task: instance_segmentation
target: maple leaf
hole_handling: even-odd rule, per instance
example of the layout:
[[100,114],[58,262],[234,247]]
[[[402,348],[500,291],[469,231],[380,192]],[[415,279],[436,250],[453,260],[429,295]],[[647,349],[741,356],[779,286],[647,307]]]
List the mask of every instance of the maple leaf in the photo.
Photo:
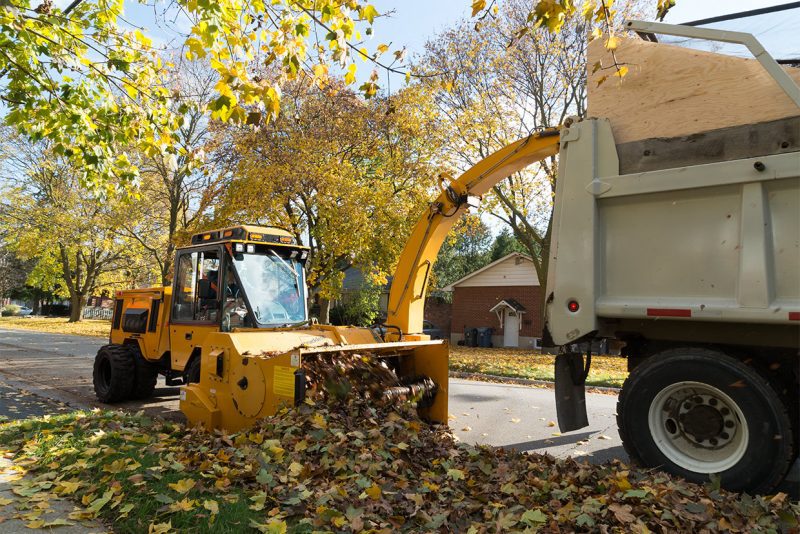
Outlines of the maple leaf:
[[150,523],[148,529],[148,534],[166,534],[172,530],[171,521],[164,523]]
[[178,493],[184,494],[188,492],[195,487],[196,483],[194,479],[187,478],[178,481],[177,483],[172,483],[168,484],[169,487]]

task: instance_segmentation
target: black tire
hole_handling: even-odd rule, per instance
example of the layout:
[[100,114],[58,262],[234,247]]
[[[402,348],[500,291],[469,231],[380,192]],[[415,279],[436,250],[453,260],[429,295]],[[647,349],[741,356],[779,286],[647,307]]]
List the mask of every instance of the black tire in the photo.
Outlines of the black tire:
[[782,481],[791,464],[793,453],[793,434],[787,408],[766,378],[740,361],[722,353],[702,348],[681,348],[667,350],[649,357],[634,369],[624,384],[618,401],[617,422],[624,447],[633,462],[648,467],[658,467],[694,482],[707,482],[710,473],[705,470],[717,465],[726,465],[719,473],[722,486],[733,491],[768,492]]
[[201,372],[200,363],[201,358],[198,354],[192,358],[187,366],[184,371],[184,384],[196,383],[200,383],[200,370]]
[[129,348],[134,355],[135,369],[135,379],[130,398],[138,400],[145,399],[151,397],[157,383],[159,368],[155,365],[149,362],[142,356],[138,347],[132,346]]
[[101,402],[108,403],[120,402],[130,398],[134,385],[136,367],[133,353],[126,346],[113,344],[101,347],[96,356],[93,369],[93,382],[96,395]]

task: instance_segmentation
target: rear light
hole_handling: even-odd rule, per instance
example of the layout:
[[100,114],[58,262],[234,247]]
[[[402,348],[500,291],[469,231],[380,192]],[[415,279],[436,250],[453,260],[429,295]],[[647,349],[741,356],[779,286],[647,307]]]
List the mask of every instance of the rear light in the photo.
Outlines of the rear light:
[[576,300],[572,300],[568,302],[567,306],[569,311],[574,313],[578,311],[580,307],[578,302]]

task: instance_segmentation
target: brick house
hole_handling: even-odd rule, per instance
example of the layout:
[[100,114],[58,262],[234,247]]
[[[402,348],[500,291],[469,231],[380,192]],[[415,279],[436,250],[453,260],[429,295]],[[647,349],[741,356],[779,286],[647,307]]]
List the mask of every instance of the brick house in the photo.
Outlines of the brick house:
[[453,292],[452,306],[451,343],[455,344],[464,339],[465,328],[491,327],[493,331],[492,342],[495,347],[516,347],[539,348],[543,324],[541,309],[541,289],[532,260],[524,254],[514,252],[464,277],[443,289]]

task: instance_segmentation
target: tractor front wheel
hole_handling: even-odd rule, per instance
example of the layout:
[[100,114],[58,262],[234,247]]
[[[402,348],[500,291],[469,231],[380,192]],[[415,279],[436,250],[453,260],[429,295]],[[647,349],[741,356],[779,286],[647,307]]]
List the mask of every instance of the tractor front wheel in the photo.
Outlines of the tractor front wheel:
[[135,355],[127,346],[111,344],[101,347],[96,356],[93,371],[93,382],[96,395],[101,402],[108,403],[119,402],[130,398],[133,390],[136,373]]

